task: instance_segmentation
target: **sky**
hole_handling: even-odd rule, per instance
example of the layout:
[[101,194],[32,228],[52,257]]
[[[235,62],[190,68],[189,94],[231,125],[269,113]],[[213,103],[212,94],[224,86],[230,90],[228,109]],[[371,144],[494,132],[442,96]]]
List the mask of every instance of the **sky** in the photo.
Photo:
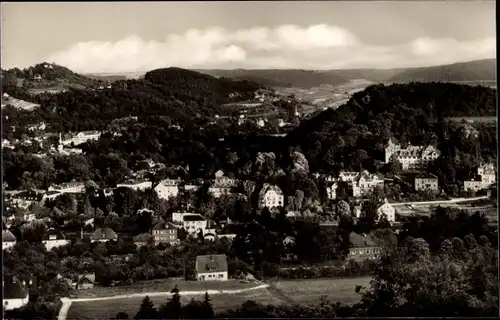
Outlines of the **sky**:
[[249,2],[120,2],[30,3],[22,2],[1,4],[2,25],[1,30],[2,68],[18,67],[23,68],[42,62],[54,62],[81,73],[107,73],[140,72],[163,67],[175,67],[203,69],[323,69],[415,67],[444,64],[496,57],[495,1],[422,1],[418,2],[400,1],[377,2],[349,1],[302,1]]

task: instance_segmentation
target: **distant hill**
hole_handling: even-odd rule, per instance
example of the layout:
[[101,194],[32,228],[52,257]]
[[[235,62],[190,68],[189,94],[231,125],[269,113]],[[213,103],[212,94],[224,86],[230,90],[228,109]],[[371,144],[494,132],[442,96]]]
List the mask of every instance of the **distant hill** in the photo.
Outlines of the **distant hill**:
[[[155,69],[145,74],[145,78],[140,80],[122,80],[114,82],[110,88],[79,90],[72,90],[55,94],[31,95],[35,102],[41,105],[41,111],[40,116],[47,122],[56,122],[66,128],[85,130],[102,129],[114,119],[132,116],[144,117],[149,116],[167,116],[175,123],[209,118],[216,114],[224,114],[223,104],[247,100],[254,97],[254,92],[263,86],[247,81],[237,81],[225,78],[218,79],[198,72],[177,68]],[[18,94],[21,88],[16,87]]]
[[388,79],[388,82],[393,82],[397,83],[406,82],[430,82],[434,81],[445,82],[478,81],[487,80],[496,80],[496,59],[486,59],[467,62],[429,67],[407,69],[399,73]]
[[33,92],[37,92],[50,91],[55,92],[71,88],[77,89],[94,88],[98,87],[101,81],[76,73],[65,67],[56,64],[44,62],[25,69],[14,68],[9,70],[2,70],[2,79],[5,79],[8,85],[18,86]]
[[293,87],[306,88],[317,87],[323,85],[340,85],[356,79],[365,79],[376,83],[423,82],[439,81],[444,82],[474,81],[483,80],[495,80],[495,59],[488,59],[454,64],[429,67],[415,68],[379,69],[341,69],[320,71],[304,70],[281,70],[277,69],[271,70],[247,70],[243,69],[227,70],[197,70],[216,77],[229,77],[240,80],[249,80],[275,87]]

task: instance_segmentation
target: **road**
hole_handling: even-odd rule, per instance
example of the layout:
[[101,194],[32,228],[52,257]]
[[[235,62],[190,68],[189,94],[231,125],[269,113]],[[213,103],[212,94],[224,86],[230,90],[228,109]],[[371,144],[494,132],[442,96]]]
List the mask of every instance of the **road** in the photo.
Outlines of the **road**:
[[[170,291],[165,292],[147,292],[113,296],[93,298],[81,298],[71,299],[66,297],[61,299],[63,304],[58,315],[58,320],[66,320],[67,314],[71,306],[72,302],[100,301],[107,300],[111,300],[129,298],[150,296],[150,297],[171,295]],[[251,288],[232,290],[216,290],[194,291],[183,291],[182,296],[198,295],[202,295],[206,292],[211,295],[224,294],[232,294],[268,288],[270,286],[267,284],[261,284]]]
[[416,205],[435,205],[452,203],[456,203],[472,201],[486,199],[490,198],[487,196],[480,196],[482,197],[466,198],[456,198],[449,200],[428,201],[418,202],[405,202],[391,203],[392,206]]

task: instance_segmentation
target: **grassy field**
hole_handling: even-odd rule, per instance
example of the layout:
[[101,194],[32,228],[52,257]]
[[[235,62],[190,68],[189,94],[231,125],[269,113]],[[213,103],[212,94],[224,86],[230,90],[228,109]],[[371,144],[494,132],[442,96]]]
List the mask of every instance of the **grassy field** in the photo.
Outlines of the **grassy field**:
[[106,297],[118,295],[123,295],[135,293],[150,292],[164,292],[169,291],[177,285],[181,291],[232,290],[244,289],[254,287],[258,284],[254,283],[241,283],[236,280],[232,280],[225,282],[206,282],[162,279],[156,279],[158,280],[144,281],[125,286],[109,287],[96,287],[92,289],[82,290],[74,290],[72,293],[71,298],[85,298]]
[[[138,310],[142,300],[145,297],[136,297],[132,298],[128,298],[100,301],[78,302],[73,302],[67,314],[67,319],[107,319],[115,317],[118,312],[126,312],[130,319],[134,317]],[[217,294],[211,296],[213,308],[217,311],[239,307],[247,300],[253,300],[265,304],[279,304],[284,302],[272,294],[266,289],[259,289],[246,292],[233,294]],[[187,304],[193,298],[197,300],[202,300],[204,295],[197,295],[183,296],[181,291],[181,299],[183,304]],[[166,302],[167,296],[160,296],[150,297],[156,308]]]
[[[285,303],[295,303],[307,305],[318,303],[321,296],[326,296],[337,301],[345,303],[355,303],[359,301],[361,296],[355,293],[355,285],[367,285],[372,277],[359,277],[357,278],[290,280],[282,280],[270,282],[272,288],[252,290],[246,292],[231,294],[215,294],[211,296],[214,309],[218,311],[238,307],[247,300],[253,300],[260,303],[277,305]],[[131,319],[136,313],[144,297],[134,297],[100,301],[73,302],[67,314],[67,319],[108,319],[115,316],[119,311],[126,312]],[[191,299],[202,300],[204,295],[183,295],[183,291],[198,290],[206,290],[192,284],[188,287],[179,285],[180,293],[183,304],[188,303]],[[225,283],[204,284],[208,290],[220,289],[224,286],[226,290],[235,289],[241,285],[229,282]],[[167,300],[167,295],[149,296],[157,308]],[[170,284],[162,290],[170,290]],[[249,286],[256,286],[255,282]]]
[[280,293],[297,303],[306,305],[319,303],[321,296],[326,296],[333,300],[348,304],[355,303],[360,301],[361,296],[355,292],[356,285],[364,286],[369,284],[371,277],[357,277],[355,278],[325,279],[291,280],[282,280],[273,282],[272,286],[276,288]]
[[[498,221],[498,209],[491,205],[487,205],[476,207],[469,204],[455,203],[444,203],[439,206],[446,207],[467,210],[472,214],[477,211],[484,212],[487,218],[491,221]],[[430,205],[412,205],[412,209],[407,206],[395,206],[396,213],[397,213],[403,216],[421,215],[425,215],[430,216],[434,211],[437,205]]]

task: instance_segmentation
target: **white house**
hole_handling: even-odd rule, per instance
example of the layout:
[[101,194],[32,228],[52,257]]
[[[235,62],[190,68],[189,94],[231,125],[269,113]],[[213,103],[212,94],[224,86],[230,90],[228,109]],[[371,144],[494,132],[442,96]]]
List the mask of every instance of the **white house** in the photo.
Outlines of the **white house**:
[[96,131],[82,131],[84,132],[80,132],[75,135],[71,135],[70,137],[66,139],[62,139],[62,137],[60,137],[60,144],[65,145],[71,145],[71,144],[75,145],[75,146],[86,142],[92,140],[98,140],[100,137],[101,133]]
[[482,181],[481,177],[475,176],[477,177],[474,177],[469,180],[464,181],[464,190],[467,191],[471,191],[476,192],[483,189],[484,187],[483,181]]
[[207,233],[207,219],[203,216],[200,214],[185,214],[184,216],[183,214],[183,219],[182,224],[184,229],[191,235],[196,236],[200,231],[201,230],[203,234]]
[[95,230],[95,231],[91,236],[91,243],[96,242],[103,242],[114,241],[118,239],[118,237],[116,233],[110,228],[99,228]]
[[60,193],[84,193],[85,191],[85,183],[83,182],[70,182],[66,183],[63,183],[59,185],[54,185],[49,187],[48,189],[49,193],[51,191],[56,191]]
[[284,205],[284,196],[282,190],[278,187],[274,185],[265,184],[261,190],[259,194],[259,205],[261,208],[268,207],[266,208],[283,207]]
[[177,197],[179,192],[179,180],[167,179],[165,179],[160,182],[154,189],[158,195],[159,198],[162,199],[168,200],[168,199]]
[[437,176],[434,175],[429,173],[421,173],[415,177],[415,189],[416,191],[420,191],[429,190],[434,192],[438,192],[439,188],[438,187],[438,180]]
[[123,187],[132,189],[136,191],[139,190],[144,191],[150,188],[152,188],[152,182],[147,180],[130,180],[116,185],[117,188]]
[[16,206],[20,208],[27,209],[33,204],[38,203],[43,200],[43,195],[37,192],[33,191],[23,191],[13,195],[12,196],[9,200],[12,204],[14,206]]
[[395,222],[395,208],[391,204],[386,201],[387,202],[385,202],[377,208],[376,212],[379,219],[385,216],[388,221],[392,223],[393,222]]
[[20,308],[28,304],[29,299],[29,295],[28,291],[21,281],[14,277],[10,276],[4,276],[3,283],[3,288],[4,292],[3,297],[3,308],[5,311]]
[[354,197],[359,197],[370,194],[373,192],[376,187],[384,187],[384,178],[379,175],[370,173],[366,170],[364,170],[360,172],[352,172],[344,171],[340,172],[337,178],[330,176],[324,179],[331,184],[327,188],[327,192],[330,199],[336,199],[336,191],[339,182],[345,182],[352,190]]
[[4,250],[12,248],[16,243],[16,237],[8,230],[3,230],[2,233],[2,249]]
[[416,170],[425,168],[429,164],[440,156],[440,151],[434,147],[430,145],[426,147],[424,146],[415,146],[409,145],[405,148],[402,148],[400,144],[397,144],[392,141],[391,138],[385,148],[385,162],[389,163],[393,155],[401,163],[403,170]]
[[225,254],[218,254],[216,255],[204,255],[196,257],[196,279],[199,281],[228,281],[228,268],[227,259]]
[[208,192],[213,195],[216,199],[217,198],[225,194],[231,194],[233,188],[237,186],[238,182],[236,179],[232,179],[224,175],[224,173],[222,170],[218,170],[215,174],[215,179],[213,183],[209,188]]
[[481,180],[486,187],[488,187],[492,185],[496,182],[496,175],[495,168],[494,164],[486,164],[481,166],[480,166],[477,171],[478,175],[481,176]]
[[49,251],[53,248],[55,248],[66,245],[70,243],[70,240],[65,239],[64,235],[60,232],[57,231],[53,229],[51,229],[47,231],[42,240],[42,242],[48,251]]
[[337,182],[333,182],[329,184],[328,184],[326,189],[327,193],[328,199],[332,200],[336,199],[338,184]]

